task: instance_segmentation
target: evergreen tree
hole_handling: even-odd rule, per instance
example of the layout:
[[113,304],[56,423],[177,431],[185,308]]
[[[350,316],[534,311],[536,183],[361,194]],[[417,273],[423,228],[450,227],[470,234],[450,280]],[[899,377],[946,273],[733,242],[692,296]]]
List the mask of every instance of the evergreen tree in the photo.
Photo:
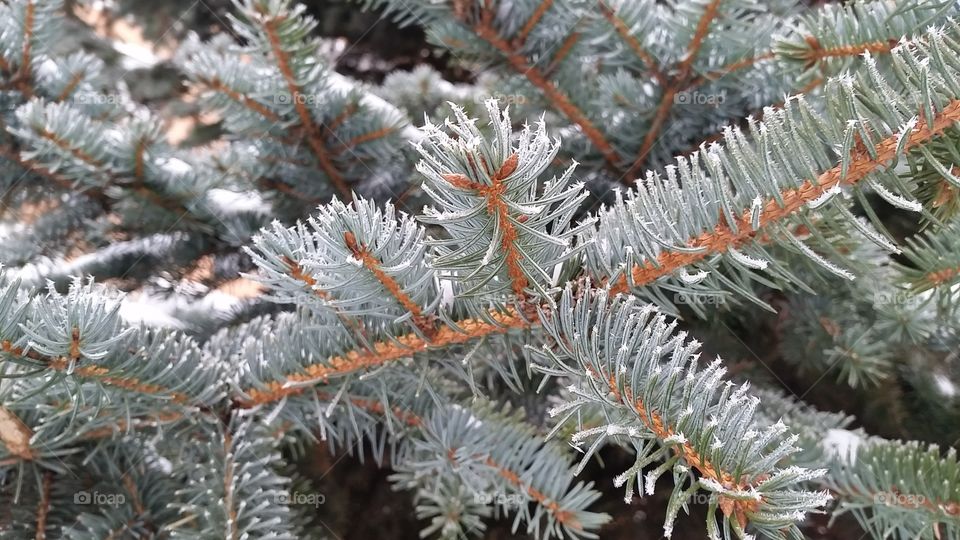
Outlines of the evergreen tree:
[[[325,538],[330,532],[312,515],[327,497],[297,465],[320,443],[388,467],[394,487],[412,493],[424,537],[478,537],[498,518],[534,538],[603,538],[611,517],[597,504],[610,485],[622,490],[625,504],[660,492],[665,500],[664,537],[697,506],[705,509],[705,538],[806,538],[822,519],[851,515],[869,538],[960,539],[960,397],[960,25],[955,2],[872,0],[810,8],[795,0],[367,1],[400,24],[423,26],[432,44],[481,74],[474,83],[451,83],[430,67],[390,75],[378,86],[336,74],[306,8],[287,0],[235,0],[226,33],[183,41],[171,64],[198,98],[197,109],[220,119],[216,139],[196,147],[170,142],[158,112],[135,100],[104,54],[77,50],[63,35],[102,40],[58,0],[4,0],[0,5],[0,176],[2,183],[0,305],[0,538]],[[773,370],[759,357],[745,368],[717,329],[771,322]],[[862,420],[786,395],[798,380],[855,396]],[[584,473],[612,448],[631,457],[626,470]]]

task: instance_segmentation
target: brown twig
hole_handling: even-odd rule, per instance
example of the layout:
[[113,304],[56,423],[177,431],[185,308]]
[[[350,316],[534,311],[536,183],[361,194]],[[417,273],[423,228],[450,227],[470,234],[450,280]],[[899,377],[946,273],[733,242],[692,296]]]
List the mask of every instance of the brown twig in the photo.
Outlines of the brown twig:
[[264,24],[264,30],[269,40],[274,57],[278,65],[279,70],[285,81],[295,109],[305,132],[306,142],[311,149],[321,168],[341,195],[348,199],[352,195],[342,175],[335,166],[326,148],[320,131],[314,121],[311,112],[307,109],[306,102],[290,66],[287,54],[283,49],[280,39],[275,26],[279,21],[278,19],[269,19]]
[[[817,179],[804,181],[798,188],[786,190],[777,198],[768,199],[761,210],[759,227],[754,230],[749,209],[738,218],[736,232],[729,224],[723,223],[689,241],[687,247],[702,250],[694,252],[663,251],[656,260],[637,265],[631,270],[632,286],[640,286],[648,284],[681,268],[698,262],[714,254],[723,253],[754,238],[758,231],[771,223],[775,223],[796,212],[834,186],[855,184],[883,166],[895,157],[900,136],[895,134],[876,144],[877,159],[873,159],[865,149],[855,149],[851,155],[846,176],[842,178],[842,165],[837,165],[821,174]],[[933,138],[947,129],[960,119],[960,100],[954,100],[935,116],[932,129],[928,127],[926,121],[921,121],[907,137],[904,148],[908,150]],[[623,275],[611,288],[613,292],[626,292],[629,288],[627,276]]]
[[717,15],[721,0],[712,0],[706,7],[699,20],[695,31],[688,45],[686,54],[677,67],[677,74],[665,88],[648,132],[645,136],[637,156],[633,163],[620,180],[630,186],[642,169],[651,150],[656,142],[671,111],[675,97],[682,89],[688,87],[691,79],[691,72],[693,64],[708,33],[710,24]]
[[514,40],[514,47],[519,48],[525,43],[528,36],[536,26],[544,15],[553,4],[553,0],[541,0],[540,4],[537,7],[516,36]]
[[[572,122],[578,125],[584,134],[601,154],[611,167],[619,168],[619,158],[616,152],[603,134],[582,111],[537,68],[533,65],[509,43],[501,37],[491,25],[489,20],[482,21],[473,27],[474,33],[502,54],[510,65],[533,85],[538,88],[553,105]],[[483,13],[493,14],[488,10]]]
[[598,0],[598,4],[602,15],[607,19],[628,46],[647,68],[661,86],[666,86],[668,83],[666,76],[662,73],[661,68],[653,57],[648,53],[619,16],[615,13],[613,9],[602,0]]
[[36,514],[36,521],[35,540],[45,540],[47,523],[51,505],[52,472],[46,471],[43,475],[43,477]]

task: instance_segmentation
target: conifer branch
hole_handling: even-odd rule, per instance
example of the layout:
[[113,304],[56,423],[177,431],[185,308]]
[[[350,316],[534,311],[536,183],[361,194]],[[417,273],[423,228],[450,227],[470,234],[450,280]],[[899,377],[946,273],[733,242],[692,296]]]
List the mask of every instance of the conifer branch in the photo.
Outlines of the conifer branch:
[[168,389],[160,385],[144,382],[137,378],[112,374],[111,370],[105,367],[96,365],[88,365],[76,366],[83,358],[79,350],[79,335],[71,345],[71,355],[57,357],[44,355],[32,350],[27,351],[20,347],[15,346],[8,340],[0,341],[0,351],[7,354],[32,363],[38,363],[43,367],[56,372],[92,380],[104,385],[156,398],[167,399],[176,404],[187,404],[191,401],[187,395]]
[[549,64],[543,71],[544,76],[549,77],[568,56],[574,47],[579,41],[582,35],[580,32],[571,32],[564,40],[556,50]]
[[465,343],[492,335],[504,334],[512,330],[530,327],[533,322],[511,310],[503,313],[493,312],[489,316],[491,322],[473,319],[457,321],[457,328],[441,327],[428,339],[415,332],[372,344],[368,350],[353,350],[341,355],[335,356],[322,363],[308,365],[303,368],[303,372],[286,376],[284,380],[265,382],[262,387],[245,389],[237,400],[244,408],[277,401],[285,397],[299,395],[309,390],[311,384],[325,384],[331,379],[359,371],[374,368],[433,349],[439,349]]
[[710,25],[717,15],[722,0],[711,0],[702,13],[683,58],[677,67],[677,74],[665,88],[649,128],[643,140],[637,156],[630,167],[622,178],[629,186],[639,174],[643,167],[647,156],[656,142],[672,109],[676,95],[690,84],[692,66],[709,31]]
[[[722,67],[692,79],[684,90],[724,77],[742,69],[748,68],[765,61],[775,59],[776,55],[772,52],[767,52],[758,55],[750,56],[726,65]],[[806,91],[801,90],[797,93],[806,93]]]
[[610,166],[615,169],[619,167],[619,159],[614,149],[604,135],[582,111],[535,66],[529,63],[526,57],[514,49],[514,47],[500,36],[494,28],[481,21],[472,27],[475,34],[503,55],[507,61],[517,72],[523,76],[534,86],[541,90],[545,96],[555,108],[580,127],[584,134],[601,154]]
[[81,82],[83,81],[86,74],[82,70],[73,75],[60,93],[55,99],[55,101],[66,101],[73,93]]
[[31,52],[35,29],[35,24],[36,6],[33,0],[27,0],[25,6],[23,34],[23,44],[19,70],[15,78],[17,89],[27,97],[32,97],[34,91],[31,83],[32,75],[32,68],[31,63],[32,59]]
[[802,39],[810,46],[809,50],[799,56],[806,64],[807,68],[811,67],[819,61],[827,58],[846,57],[856,57],[868,52],[874,54],[879,54],[888,53],[898,44],[898,40],[878,41],[864,43],[843,45],[832,47],[823,47],[814,36],[807,36]]
[[500,465],[490,457],[486,457],[485,463],[496,470],[498,475],[500,476],[520,491],[525,493],[538,504],[546,508],[558,523],[565,527],[576,530],[583,530],[582,526],[576,519],[572,512],[561,507],[559,503],[552,500],[542,492],[529,483],[524,481],[518,473]]
[[692,67],[700,51],[704,40],[709,33],[709,29],[712,22],[717,17],[722,0],[711,0],[704,10],[697,24],[696,28],[687,48],[686,52],[678,67],[678,80],[686,80],[689,76]]
[[[297,82],[286,52],[283,48],[276,26],[279,20],[271,17],[263,21],[263,29],[269,41],[274,59],[285,82],[295,109],[305,133],[306,140],[322,169],[342,196],[346,198],[350,196],[350,190],[343,177],[334,164],[324,143],[321,133],[316,125],[310,112],[307,108],[305,99]],[[266,17],[270,17],[268,13],[260,13]]]
[[235,102],[262,116],[265,120],[275,123],[281,120],[275,113],[265,106],[247,95],[240,92],[226,85],[220,78],[215,76],[210,78],[199,76],[195,78],[201,83],[213,91],[222,93]]
[[539,4],[534,11],[514,38],[514,46],[518,48],[523,46],[526,41],[528,36],[538,24],[544,15],[553,5],[553,0],[539,0]]
[[875,144],[875,158],[867,148],[854,150],[838,164],[812,180],[806,180],[796,188],[786,190],[764,202],[759,215],[759,227],[753,227],[752,210],[748,209],[737,217],[734,226],[722,222],[712,231],[704,233],[688,242],[689,251],[665,251],[655,260],[636,265],[630,270],[630,277],[623,275],[611,287],[612,293],[625,292],[631,287],[649,284],[686,266],[703,260],[711,255],[725,252],[755,238],[764,226],[782,221],[835,187],[853,185],[869,176],[873,172],[886,168],[902,150],[908,150],[928,142],[941,134],[960,120],[960,99],[951,101],[928,121],[918,122],[904,138],[901,134],[891,135]]
[[[344,142],[332,150],[332,154],[339,154],[365,143],[381,139],[391,134],[395,133],[396,129],[392,127],[387,126],[354,137]],[[328,131],[332,132],[333,128],[328,126]]]
[[656,61],[643,47],[639,41],[631,32],[624,22],[604,0],[597,0],[601,13],[609,22],[628,46],[641,61],[645,65],[649,68],[650,72],[660,85],[664,87],[668,85],[667,79]]
[[[536,368],[545,374],[571,379],[570,398],[550,411],[551,416],[563,415],[562,423],[571,419],[579,423],[583,409],[599,406],[608,425],[578,431],[573,437],[574,444],[592,441],[581,462],[581,468],[605,440],[623,437],[632,443],[637,452],[635,465],[615,479],[615,486],[626,485],[626,502],[630,501],[639,478],[644,475],[643,492],[652,493],[657,479],[671,469],[675,476],[663,534],[670,538],[675,519],[684,501],[699,488],[711,491],[707,524],[708,536],[718,537],[715,510],[721,510],[724,530],[730,527],[742,539],[749,523],[770,538],[798,533],[797,524],[805,512],[816,510],[830,500],[828,495],[788,487],[823,475],[824,471],[811,471],[795,467],[780,469],[777,464],[795,451],[796,436],[785,437],[782,423],[760,430],[753,416],[758,400],[746,394],[747,388],[722,383],[724,372],[719,359],[703,369],[698,364],[699,342],[687,342],[685,332],[674,333],[676,322],[668,322],[652,305],[640,306],[635,297],[610,299],[605,289],[584,291],[575,296],[572,287],[566,286],[553,317],[544,317],[544,325],[553,342],[536,351],[543,361]],[[654,460],[666,462],[643,475]]]

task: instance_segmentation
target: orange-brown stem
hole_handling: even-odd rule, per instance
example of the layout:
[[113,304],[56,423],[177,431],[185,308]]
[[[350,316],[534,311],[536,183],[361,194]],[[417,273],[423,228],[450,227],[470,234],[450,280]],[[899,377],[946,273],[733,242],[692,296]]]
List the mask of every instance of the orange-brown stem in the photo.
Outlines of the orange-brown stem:
[[[688,242],[687,247],[701,249],[696,253],[688,252],[664,251],[654,260],[633,267],[631,274],[634,287],[645,285],[714,254],[723,253],[753,239],[759,230],[772,223],[778,222],[800,210],[805,205],[821,196],[828,190],[839,185],[853,185],[867,177],[871,173],[882,168],[895,157],[900,137],[896,133],[876,143],[877,159],[872,158],[866,149],[855,149],[850,156],[847,174],[843,178],[841,163],[821,174],[817,179],[805,181],[797,188],[781,192],[782,204],[775,198],[768,199],[762,208],[758,228],[753,228],[749,209],[737,218],[737,232],[728,224],[721,222],[713,230],[705,232]],[[936,115],[930,128],[925,120],[921,121],[906,138],[904,150],[908,150],[937,136],[960,120],[960,100],[954,100]],[[629,289],[627,276],[623,275],[611,287],[612,293],[625,292]]]
[[84,71],[80,71],[72,76],[68,83],[57,97],[55,101],[63,101],[67,99],[73,92],[82,80],[84,75]]
[[552,74],[568,55],[575,45],[579,40],[582,35],[578,32],[572,32],[563,41],[552,58],[549,65],[543,70],[544,76]]
[[519,73],[527,78],[529,82],[539,89],[552,104],[572,122],[578,125],[585,135],[608,163],[615,169],[619,167],[619,159],[615,151],[603,134],[584,113],[537,68],[533,65],[509,43],[501,37],[492,27],[481,22],[474,27],[475,34],[493,47],[504,56],[509,64]]
[[305,132],[307,145],[308,143],[321,168],[341,195],[347,199],[352,194],[343,177],[334,164],[324,144],[320,131],[314,121],[311,113],[307,107],[306,102],[297,83],[286,52],[283,48],[275,26],[278,20],[270,19],[264,25],[264,29],[270,43],[273,54],[290,93],[293,104]]
[[650,127],[644,138],[637,158],[632,166],[622,178],[622,181],[628,185],[633,185],[633,181],[638,177],[646,161],[648,155],[657,141],[663,127],[671,111],[675,97],[679,90],[678,85],[671,85],[666,88],[656,111]]
[[648,69],[661,86],[666,86],[668,82],[656,60],[648,53],[619,16],[615,13],[613,9],[602,0],[598,0],[599,8],[602,14],[614,28],[621,38]]
[[403,290],[399,283],[384,271],[379,260],[371,253],[366,245],[358,244],[353,233],[348,231],[344,235],[345,242],[352,253],[354,258],[360,261],[365,268],[372,273],[377,280],[406,310],[412,313],[415,318],[422,317],[422,309]]
[[648,132],[645,136],[637,156],[625,174],[621,177],[621,181],[631,186],[642,170],[648,155],[657,141],[672,108],[675,97],[681,90],[688,87],[690,83],[692,66],[702,46],[704,40],[708,34],[710,25],[717,16],[721,0],[713,0],[706,7],[699,20],[695,31],[688,45],[686,54],[677,67],[677,74],[665,88]]
[[804,38],[807,44],[810,45],[810,50],[805,52],[802,57],[808,68],[813,66],[818,61],[826,58],[847,57],[856,56],[868,52],[880,54],[888,53],[898,44],[897,40],[879,41],[826,48],[822,47],[818,40],[813,36],[808,36]]
[[333,150],[333,154],[338,154],[362,144],[383,138],[395,132],[394,127],[384,127],[379,129],[353,137]]
[[[377,343],[368,351],[355,350],[332,358],[325,364],[314,364],[305,368],[303,373],[291,375],[282,381],[269,382],[263,389],[249,389],[246,393],[249,397],[241,401],[245,407],[275,401],[287,395],[297,395],[306,391],[306,386],[287,386],[287,383],[325,383],[329,378],[382,365],[426,350],[464,343],[470,340],[507,332],[511,329],[529,328],[540,323],[535,317],[524,317],[515,312],[495,315],[496,324],[470,318],[458,323],[462,331],[446,327],[441,328],[430,342],[415,334],[407,334],[396,339]],[[637,266],[632,270],[633,284],[640,286],[648,284],[685,266],[699,261],[713,253],[721,253],[755,237],[764,226],[784,219],[841,182],[840,173],[841,169],[839,165],[819,176],[816,182],[807,181],[798,188],[788,190],[781,194],[784,203],[783,207],[772,198],[765,205],[761,213],[761,227],[757,230],[752,229],[749,212],[738,219],[739,233],[735,234],[725,223],[691,240],[687,245],[706,248],[706,252],[692,253],[665,252],[653,263]],[[874,160],[861,151],[855,151],[851,157],[849,170],[843,184],[853,184],[859,181],[891,159],[896,151],[897,137],[893,136],[877,143],[878,159]],[[951,103],[934,118],[933,129],[928,128],[926,122],[921,122],[907,138],[906,149],[912,148],[935,137],[960,119],[960,99]],[[446,180],[467,190],[477,185],[462,175],[445,175]],[[609,285],[613,293],[628,291],[626,276]]]
[[533,13],[518,33],[514,39],[514,45],[517,49],[524,44],[529,34],[536,26],[544,15],[553,4],[553,0],[541,0],[540,4],[536,8]]
[[[624,386],[624,393],[619,390],[620,384],[613,373],[606,375],[589,368],[594,377],[606,381],[609,389],[616,399],[633,408],[642,423],[661,441],[673,437],[677,434],[674,428],[666,423],[660,414],[654,410],[648,410],[642,400],[633,396],[628,386]],[[767,478],[763,477],[749,481],[743,478],[736,478],[728,472],[724,471],[698,452],[690,442],[671,446],[672,451],[680,457],[702,476],[711,479],[729,489],[744,490],[751,486],[751,483]],[[740,501],[721,496],[718,504],[725,515],[735,518],[743,529],[747,523],[747,512],[754,512],[759,508],[760,500]]]
[[74,147],[54,133],[45,128],[40,128],[38,133],[41,137],[50,141],[60,148],[68,152],[78,159],[92,166],[103,169],[103,165],[95,158],[81,149]]
[[20,68],[17,77],[17,86],[24,95],[29,98],[33,95],[31,68],[31,51],[34,29],[36,4],[32,1],[28,1],[25,7],[23,45]]
[[334,356],[324,363],[313,364],[305,367],[302,373],[292,374],[281,381],[267,382],[263,388],[248,389],[245,393],[248,397],[239,400],[241,407],[250,407],[279,400],[286,396],[299,395],[309,390],[309,383],[325,383],[331,378],[366,369],[373,368],[435,348],[442,348],[493,335],[504,334],[513,329],[527,328],[536,322],[513,311],[504,313],[496,312],[489,314],[492,322],[476,319],[470,319],[458,322],[458,330],[445,325],[435,332],[429,340],[416,333],[410,333],[394,339],[373,344],[370,350],[352,350],[342,355]]
[[73,376],[91,379],[104,385],[127,390],[156,397],[165,397],[178,404],[185,404],[189,402],[189,397],[184,394],[172,391],[162,386],[143,382],[134,377],[126,377],[111,375],[110,370],[102,366],[92,365],[76,366],[79,356],[73,357],[73,351],[70,357],[49,357],[33,351],[28,352],[19,347],[14,346],[9,340],[3,340],[0,344],[0,352],[13,355],[43,363],[47,368],[60,372],[66,372],[72,362],[75,367],[72,372]]
[[679,79],[686,80],[688,76],[705,39],[709,32],[709,26],[717,16],[721,0],[713,0],[708,4],[700,18],[696,29],[687,48],[687,52],[684,58],[679,65]]
[[519,474],[499,464],[488,456],[485,461],[486,464],[497,471],[498,475],[516,488],[523,491],[532,499],[545,508],[553,515],[557,522],[575,530],[581,530],[582,526],[574,517],[573,512],[563,509],[558,502],[550,499],[546,494],[535,488],[529,483],[524,481]]
[[698,77],[692,79],[688,84],[687,88],[698,86],[707,82],[716,80],[739,70],[750,67],[760,62],[774,59],[775,55],[771,51],[760,55],[745,58],[727,65]]
[[522,256],[516,245],[518,234],[509,214],[509,207],[502,197],[506,190],[505,179],[517,169],[519,156],[515,153],[508,157],[492,177],[491,185],[484,185],[470,180],[462,174],[446,174],[442,177],[453,185],[462,189],[475,190],[487,200],[487,211],[489,215],[496,218],[501,232],[501,248],[505,255],[505,261],[514,294],[522,299],[528,281],[520,265]]
[[52,472],[46,471],[43,475],[36,515],[36,519],[35,540],[45,540],[47,523],[50,510],[51,500]]
[[946,268],[927,274],[924,279],[928,283],[934,286],[940,286],[951,281],[959,275],[960,275],[960,267],[955,267],[953,268]]

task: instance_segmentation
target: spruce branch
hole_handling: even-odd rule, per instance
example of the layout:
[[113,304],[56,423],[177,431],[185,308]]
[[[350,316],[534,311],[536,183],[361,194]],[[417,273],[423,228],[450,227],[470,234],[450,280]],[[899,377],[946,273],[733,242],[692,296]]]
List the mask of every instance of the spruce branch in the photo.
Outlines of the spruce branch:
[[[794,218],[808,233],[817,227],[801,213],[839,190],[863,182],[882,186],[873,179],[896,159],[932,141],[960,119],[960,104],[949,91],[955,74],[945,65],[938,65],[937,79],[927,73],[935,64],[920,62],[920,54],[933,57],[939,47],[952,47],[941,29],[931,29],[923,39],[895,50],[895,60],[904,65],[903,82],[930,80],[940,94],[917,92],[890,104],[898,116],[869,115],[862,109],[849,110],[863,116],[826,121],[801,96],[790,100],[783,109],[752,125],[753,142],[735,129],[727,130],[727,148],[716,146],[688,161],[681,159],[666,181],[651,173],[646,183],[599,216],[599,228],[587,228],[572,249],[585,249],[583,275],[610,285],[613,293],[631,290],[651,296],[658,303],[671,304],[655,290],[661,278],[674,277],[690,288],[713,273],[713,290],[725,286],[751,297],[743,285],[717,271],[716,255],[732,260],[736,268],[763,269],[769,265],[784,282],[797,283],[796,277],[778,265],[768,263],[773,256],[759,249],[758,242],[780,242],[840,276],[852,275],[803,245],[797,232],[781,228]],[[441,141],[423,152],[424,159],[419,168],[430,181],[427,189],[446,211],[427,215],[430,222],[466,223],[462,229],[447,229],[454,238],[439,243],[456,246],[433,263],[457,262],[449,271],[488,272],[481,284],[490,282],[501,271],[506,277],[499,289],[517,284],[508,267],[509,247],[498,241],[477,245],[477,231],[491,229],[490,209],[497,216],[498,200],[472,194],[482,185],[490,186],[509,154],[504,134],[484,148],[480,133],[461,112],[454,127],[460,138],[439,137],[437,128],[429,125],[427,141]],[[302,392],[302,385],[380,365],[427,351],[518,328],[536,327],[541,321],[521,311],[499,311],[494,321],[477,305],[458,324],[442,325],[431,340],[415,333],[376,341],[363,348],[330,355],[329,361],[302,367],[300,372],[246,391],[260,404]],[[861,95],[864,100],[886,85],[874,69],[857,84],[845,76],[831,81],[836,97],[832,106],[843,110]],[[891,245],[848,213],[840,212],[838,222],[850,221],[882,245]],[[259,263],[280,275],[290,275],[287,265],[277,266],[282,259],[267,258]],[[540,267],[549,268],[567,256],[559,247]],[[504,116],[490,110],[498,132],[509,128]],[[525,270],[524,278],[543,280],[546,272]],[[891,134],[879,137],[874,131],[859,133],[866,124]],[[822,168],[813,180],[801,180],[803,172]],[[487,254],[496,256],[497,266],[479,264]],[[511,227],[525,231],[533,222],[514,222]],[[706,203],[701,193],[712,193],[716,203]],[[793,155],[776,150],[782,146],[796,149]],[[536,204],[535,200],[518,201],[522,208]],[[920,119],[910,116],[920,110],[930,111]],[[533,236],[543,246],[543,233]],[[942,104],[931,109],[933,98]],[[538,143],[543,150],[556,147]],[[540,302],[524,297],[533,306]]]
[[[300,75],[291,67],[291,62],[281,40],[280,31],[290,31],[286,13],[274,12],[265,2],[255,5],[248,5],[248,14],[256,13],[255,21],[260,24],[269,42],[273,57],[286,84],[297,115],[304,130],[307,142],[323,170],[343,197],[348,197],[350,192],[341,174],[334,165],[324,142],[320,131],[307,107],[298,79]],[[298,28],[293,31],[300,32],[303,30]]]
[[707,531],[712,538],[720,538],[715,512],[720,509],[725,532],[730,526],[739,538],[745,538],[748,523],[769,538],[780,538],[782,534],[799,535],[796,523],[828,501],[828,494],[802,490],[796,485],[821,476],[826,472],[795,468],[780,469],[777,464],[795,451],[796,436],[784,437],[785,426],[779,423],[761,430],[753,416],[758,400],[747,395],[747,386],[735,388],[732,383],[722,384],[724,370],[717,361],[702,369],[698,365],[699,342],[686,342],[686,333],[674,333],[676,322],[668,322],[652,305],[639,306],[635,297],[610,299],[605,289],[591,291],[575,298],[572,287],[565,288],[555,314],[543,324],[554,343],[537,352],[541,359],[539,372],[571,379],[571,400],[552,408],[551,415],[563,415],[562,423],[576,417],[581,408],[593,405],[603,408],[608,425],[581,430],[572,437],[575,443],[588,444],[581,467],[607,439],[627,438],[637,450],[636,464],[615,480],[617,486],[626,484],[626,501],[630,500],[644,469],[656,460],[665,462],[644,475],[643,492],[652,493],[657,479],[672,469],[675,485],[668,508],[664,534],[670,538],[673,520],[690,495],[703,488],[713,495],[709,501]]
[[643,168],[648,154],[659,137],[664,124],[674,105],[674,99],[678,92],[689,86],[692,66],[698,55],[704,39],[708,34],[711,23],[717,15],[722,0],[712,0],[704,7],[688,46],[686,52],[677,67],[677,76],[664,89],[649,129],[645,135],[638,154],[624,176],[631,180],[637,177]]
[[[440,407],[425,421],[419,440],[415,439],[413,452],[399,465],[393,480],[403,487],[415,487],[425,492],[437,492],[450,484],[452,479],[465,486],[474,499],[488,500],[502,511],[516,512],[515,532],[521,520],[527,523],[526,532],[541,538],[596,538],[595,530],[610,518],[606,515],[585,510],[599,495],[590,484],[573,483],[569,462],[559,449],[540,440],[529,427],[522,424],[518,416],[510,411],[494,412],[491,406],[482,404],[469,409],[455,405]],[[459,529],[470,522],[469,515],[453,515],[446,518],[457,523],[447,523],[444,528]],[[428,510],[421,517],[433,517]]]
[[559,111],[582,129],[586,137],[590,140],[610,166],[615,168],[619,167],[619,159],[613,147],[606,137],[577,105],[543,73],[518,52],[487,23],[481,22],[473,26],[473,32],[505,57],[510,66],[517,72],[521,74],[534,86],[540,90],[553,105]]
[[942,450],[935,445],[925,446],[917,442],[888,441],[877,438],[865,438],[859,442],[859,446],[836,457],[835,471],[828,477],[828,483],[838,502],[837,514],[852,513],[864,529],[874,537],[931,538],[952,538],[960,534],[960,472],[955,448]]
[[[637,57],[650,71],[654,78],[662,87],[666,87],[668,83],[666,76],[662,73],[657,61],[644,47],[637,37],[638,32],[631,30],[624,21],[623,17],[603,0],[596,0],[602,15],[613,27],[619,36],[624,41]],[[653,8],[648,4],[640,4],[635,8],[638,10]],[[621,3],[620,9],[629,9],[629,3]]]
[[508,113],[500,111],[494,100],[486,104],[494,137],[482,145],[483,135],[461,109],[454,107],[456,122],[447,125],[458,137],[451,137],[431,124],[424,126],[425,138],[416,148],[424,158],[417,167],[426,179],[424,189],[441,208],[426,207],[419,221],[443,226],[449,238],[433,241],[437,248],[432,264],[443,277],[456,277],[462,290],[454,290],[458,296],[498,295],[508,287],[516,298],[548,295],[548,290],[555,286],[554,269],[577,254],[581,248],[572,246],[573,236],[592,224],[589,219],[574,226],[572,222],[577,208],[586,195],[582,183],[571,183],[573,167],[568,168],[561,177],[547,181],[541,191],[537,182],[558,151],[559,141],[550,141],[542,121],[535,130],[525,127],[515,145],[511,143],[511,123]]
[[[960,102],[956,93],[957,72],[942,62],[933,62],[954,46],[946,36],[956,32],[955,22],[948,29],[931,29],[920,38],[894,50],[893,62],[900,67],[894,81],[888,82],[869,57],[866,70],[856,82],[847,76],[830,80],[827,110],[834,111],[829,118],[813,110],[802,96],[790,99],[781,111],[769,111],[762,122],[750,122],[751,140],[735,128],[725,131],[725,145],[711,145],[667,169],[667,179],[651,172],[639,187],[602,214],[594,246],[605,246],[604,250],[587,249],[591,276],[608,275],[614,293],[654,286],[664,278],[678,275],[692,285],[710,276],[720,263],[734,259],[740,268],[781,270],[770,263],[772,256],[758,244],[773,241],[806,254],[837,275],[850,274],[819,256],[781,227],[792,219],[804,219],[805,208],[826,209],[843,199],[832,196],[850,188],[861,197],[861,183],[875,190],[889,203],[918,212],[919,204],[901,194],[908,189],[887,171],[909,151],[926,146],[948,131],[960,117]],[[686,190],[695,185],[719,200],[714,205]],[[893,97],[892,84],[902,84],[915,91]],[[753,262],[737,255],[747,249]],[[878,108],[861,107],[860,102],[876,104]],[[931,81],[925,90],[919,88],[923,80]],[[875,233],[864,232],[886,246]],[[743,288],[727,282],[724,287]],[[624,230],[623,223],[634,223]],[[615,262],[605,259],[613,254]]]

